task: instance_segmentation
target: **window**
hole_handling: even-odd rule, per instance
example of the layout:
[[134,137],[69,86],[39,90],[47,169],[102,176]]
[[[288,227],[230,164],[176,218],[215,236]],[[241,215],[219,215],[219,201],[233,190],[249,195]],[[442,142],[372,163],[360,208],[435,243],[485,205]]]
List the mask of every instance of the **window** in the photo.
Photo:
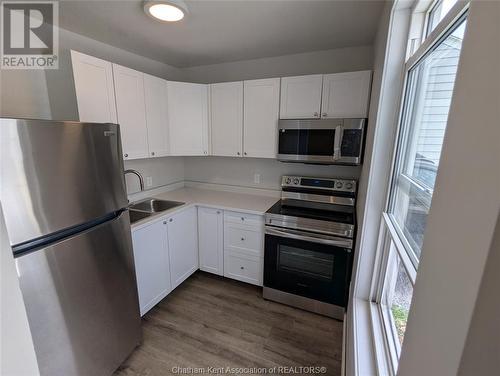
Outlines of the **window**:
[[[444,32],[418,49],[412,59],[407,62],[405,67],[406,77],[393,169],[386,210],[383,214],[378,250],[379,262],[379,272],[374,276],[372,289],[373,293],[372,300],[378,303],[372,313],[379,317],[372,322],[379,322],[384,336],[384,352],[388,357],[394,375],[397,370],[399,357],[402,349],[418,266],[425,234],[427,219],[432,199],[448,117],[466,24],[466,16],[467,4],[462,9],[454,8],[455,16]],[[434,4],[428,13],[428,30],[432,30],[457,0],[441,0]]]
[[427,24],[426,37],[430,34],[450,10],[457,2],[457,0],[439,0],[430,8]]
[[398,153],[388,211],[396,229],[404,239],[416,267],[420,255],[427,218],[431,202],[447,121],[465,27],[465,20],[461,20],[451,31],[408,72],[407,85],[404,104],[400,138],[398,144]]

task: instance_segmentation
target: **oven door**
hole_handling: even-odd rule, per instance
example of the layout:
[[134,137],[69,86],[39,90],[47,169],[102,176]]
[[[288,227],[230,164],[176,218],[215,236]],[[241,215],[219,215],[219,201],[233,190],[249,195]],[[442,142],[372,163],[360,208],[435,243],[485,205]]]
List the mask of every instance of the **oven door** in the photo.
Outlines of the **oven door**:
[[351,256],[352,240],[288,229],[266,226],[265,243],[264,278],[264,286],[328,303],[346,307],[348,286],[349,270],[351,266]]

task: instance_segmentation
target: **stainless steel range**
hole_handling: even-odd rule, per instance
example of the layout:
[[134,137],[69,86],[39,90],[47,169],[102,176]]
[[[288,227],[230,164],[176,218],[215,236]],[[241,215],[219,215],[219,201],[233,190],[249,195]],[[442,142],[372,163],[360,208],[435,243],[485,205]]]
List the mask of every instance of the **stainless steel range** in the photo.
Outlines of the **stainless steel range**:
[[265,242],[264,285],[263,294],[264,298],[315,312],[342,320],[347,302],[353,255],[353,241],[356,229],[355,210],[357,184],[356,180],[291,176],[283,176],[281,199],[265,213]]

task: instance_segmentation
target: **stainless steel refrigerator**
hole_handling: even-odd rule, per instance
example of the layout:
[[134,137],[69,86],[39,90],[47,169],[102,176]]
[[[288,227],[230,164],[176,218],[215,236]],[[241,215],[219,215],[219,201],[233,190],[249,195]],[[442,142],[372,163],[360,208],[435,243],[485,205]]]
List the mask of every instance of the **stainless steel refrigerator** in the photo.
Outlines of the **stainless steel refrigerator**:
[[12,247],[41,375],[70,375],[85,376],[110,375],[141,341],[140,317],[135,276],[127,198],[125,188],[119,128],[116,124],[106,124],[13,119],[1,118],[0,123],[0,198]]

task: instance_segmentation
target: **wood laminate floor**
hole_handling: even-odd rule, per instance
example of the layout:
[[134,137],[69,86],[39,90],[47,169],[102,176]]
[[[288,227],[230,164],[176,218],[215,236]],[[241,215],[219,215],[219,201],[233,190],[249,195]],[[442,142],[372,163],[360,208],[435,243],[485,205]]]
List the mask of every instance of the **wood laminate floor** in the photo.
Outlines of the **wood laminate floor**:
[[[216,374],[217,370],[208,367],[225,367],[265,369],[267,373],[284,374],[280,366],[291,367],[311,366],[326,367],[321,374],[341,375],[342,339],[342,322],[263,299],[261,288],[201,272],[197,272],[143,317],[143,342],[116,372],[115,376],[150,376],[180,374],[174,367],[191,368],[186,374],[199,373],[198,367],[207,374]],[[295,374],[307,374],[294,367]]]

